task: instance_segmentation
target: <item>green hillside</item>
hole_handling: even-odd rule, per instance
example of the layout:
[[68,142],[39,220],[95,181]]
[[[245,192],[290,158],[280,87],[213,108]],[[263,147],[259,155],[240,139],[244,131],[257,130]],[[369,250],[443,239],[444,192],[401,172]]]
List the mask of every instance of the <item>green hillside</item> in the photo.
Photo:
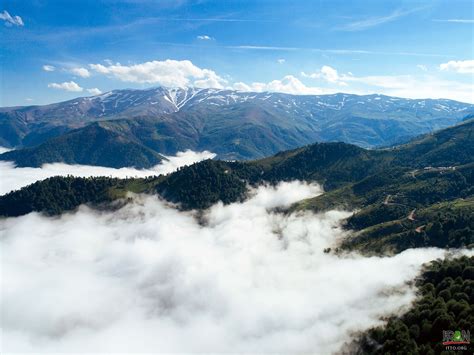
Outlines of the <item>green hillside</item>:
[[61,136],[49,140],[37,147],[11,151],[3,154],[0,156],[2,160],[11,160],[15,162],[17,166],[29,166],[38,167],[44,164],[49,163],[59,162],[71,164],[95,165],[118,168],[125,166],[133,166],[139,168],[145,168],[153,166],[159,163],[164,158],[155,151],[129,139],[115,131],[109,130],[106,123],[94,123],[82,129],[74,130]]
[[467,345],[468,351],[449,352],[443,344],[443,331],[462,331],[474,333],[474,257],[463,257],[455,259],[448,259],[441,261],[435,261],[426,266],[423,273],[416,283],[420,293],[416,301],[409,310],[399,317],[391,317],[385,327],[378,327],[370,330],[363,335],[355,342],[355,346],[360,350],[356,353],[371,354],[431,354],[472,353],[472,345]]

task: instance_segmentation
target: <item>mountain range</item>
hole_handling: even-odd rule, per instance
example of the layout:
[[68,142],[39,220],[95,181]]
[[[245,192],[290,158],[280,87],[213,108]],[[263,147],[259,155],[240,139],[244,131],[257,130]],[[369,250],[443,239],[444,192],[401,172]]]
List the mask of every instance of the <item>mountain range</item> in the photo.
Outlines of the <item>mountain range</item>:
[[[474,115],[474,105],[450,100],[438,99],[415,100],[376,95],[361,96],[345,94],[323,95],[293,95],[278,93],[253,93],[228,90],[188,88],[169,88],[159,87],[142,90],[116,90],[92,97],[85,97],[50,105],[0,108],[0,145],[17,149],[0,156],[0,160],[14,160],[18,166],[40,166],[45,163],[60,162],[118,167],[131,166],[143,168],[152,166],[166,155],[171,155],[187,149],[213,151],[220,159],[233,160],[244,160],[262,158],[284,150],[292,149],[316,142],[344,142],[367,148],[389,146],[407,141],[415,136],[453,125]],[[106,151],[110,149],[121,152],[113,158]],[[80,142],[87,142],[84,147]]]

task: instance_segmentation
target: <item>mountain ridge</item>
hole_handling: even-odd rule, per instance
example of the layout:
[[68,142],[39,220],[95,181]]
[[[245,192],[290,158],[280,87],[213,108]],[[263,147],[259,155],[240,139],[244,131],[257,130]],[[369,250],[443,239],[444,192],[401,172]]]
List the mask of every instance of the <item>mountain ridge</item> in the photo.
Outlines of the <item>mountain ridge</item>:
[[[165,155],[171,155],[180,150],[209,150],[214,152],[222,159],[256,159],[315,142],[341,141],[367,148],[392,145],[407,140],[411,137],[456,124],[474,113],[474,105],[448,100],[421,100],[403,99],[380,95],[369,95],[361,96],[349,94],[317,95],[293,95],[278,93],[253,93],[214,89],[170,89],[159,87],[145,90],[114,90],[100,95],[76,99],[44,106],[31,106],[0,109],[0,144],[7,147],[32,148],[75,129],[82,129],[94,122],[108,122],[109,128],[122,135],[131,134],[127,138]],[[54,162],[50,159],[42,162]]]

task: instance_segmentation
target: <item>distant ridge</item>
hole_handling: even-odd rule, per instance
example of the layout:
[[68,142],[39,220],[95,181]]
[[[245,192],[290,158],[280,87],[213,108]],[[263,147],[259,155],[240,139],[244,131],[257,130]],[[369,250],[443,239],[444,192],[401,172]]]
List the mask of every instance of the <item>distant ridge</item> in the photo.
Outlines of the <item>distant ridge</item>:
[[[278,152],[317,142],[340,141],[368,148],[388,146],[407,141],[414,136],[451,126],[474,114],[474,105],[443,99],[412,100],[379,95],[362,96],[346,94],[322,95],[293,95],[267,92],[257,93],[212,89],[158,87],[144,90],[114,90],[100,95],[80,98],[50,105],[0,108],[0,145],[19,149],[36,147],[70,131],[85,129],[83,136],[89,135],[86,126],[95,122],[104,122],[102,126],[122,140],[133,142],[158,154],[173,154],[181,150],[211,150],[223,159],[254,159],[269,156]],[[53,146],[64,152],[66,140],[56,140],[49,150],[51,154],[27,163],[25,159],[17,160],[17,164],[29,164],[33,166],[56,159],[61,159],[61,154],[52,152]],[[124,161],[131,162],[136,166],[141,166],[141,162],[126,157]],[[97,164],[90,160],[87,164]]]

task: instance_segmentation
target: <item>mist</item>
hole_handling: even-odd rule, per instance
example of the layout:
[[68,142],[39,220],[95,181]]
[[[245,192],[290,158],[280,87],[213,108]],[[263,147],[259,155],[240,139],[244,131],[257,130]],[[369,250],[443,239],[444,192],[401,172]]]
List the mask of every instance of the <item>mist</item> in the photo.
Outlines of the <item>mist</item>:
[[[41,168],[19,167],[15,167],[13,162],[0,161],[0,195],[7,193],[43,179],[54,176],[62,176],[71,175],[79,177],[100,176],[110,176],[119,178],[132,177],[144,177],[170,173],[182,166],[189,165],[202,160],[215,158],[215,154],[208,151],[198,152],[188,150],[184,152],[179,152],[174,156],[165,156],[168,160],[161,163],[150,169],[120,168],[120,169],[97,166],[77,165],[70,165],[62,163],[44,164]],[[0,147],[0,153],[5,149]]]
[[440,248],[408,250],[393,257],[365,257],[355,253],[340,256],[324,253],[323,248],[333,247],[345,234],[340,223],[350,212],[332,211],[320,214],[304,213],[285,215],[274,212],[275,208],[289,205],[295,201],[322,193],[318,185],[292,182],[252,190],[250,198],[244,202],[225,205],[218,203],[205,212],[205,223],[198,223],[193,212],[181,212],[156,196],[134,195],[133,202],[114,212],[95,211],[83,206],[75,212],[56,217],[46,217],[36,213],[0,221],[0,241],[2,253],[2,279],[1,296],[3,339],[2,350],[6,352],[238,352],[288,352],[335,353],[358,332],[382,323],[381,317],[406,310],[415,298],[415,289],[410,281],[416,277],[422,264],[446,254]]

